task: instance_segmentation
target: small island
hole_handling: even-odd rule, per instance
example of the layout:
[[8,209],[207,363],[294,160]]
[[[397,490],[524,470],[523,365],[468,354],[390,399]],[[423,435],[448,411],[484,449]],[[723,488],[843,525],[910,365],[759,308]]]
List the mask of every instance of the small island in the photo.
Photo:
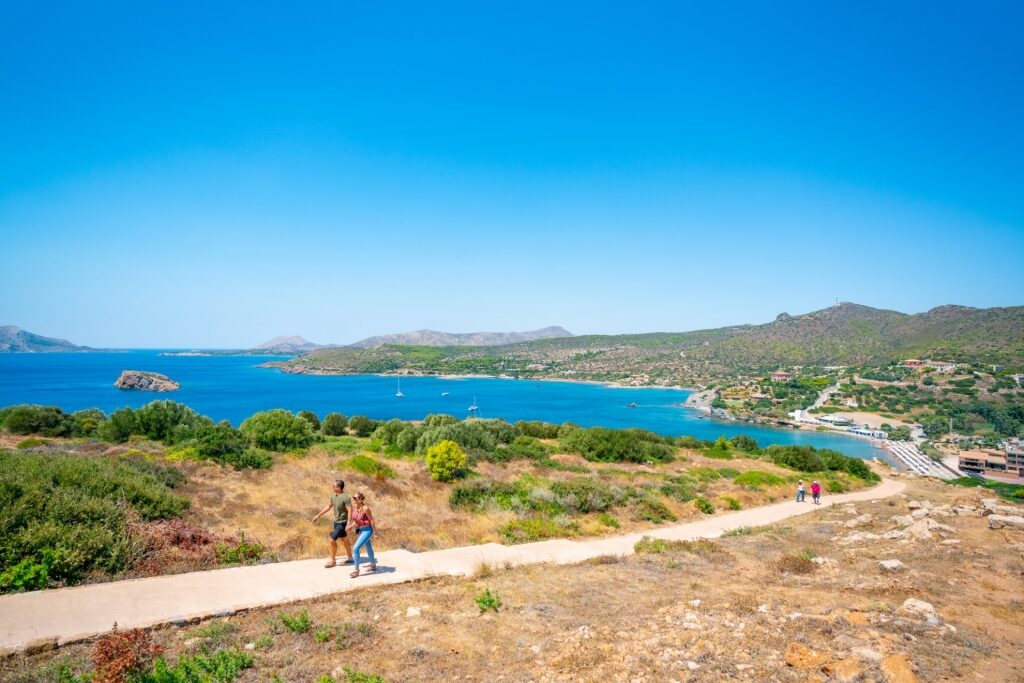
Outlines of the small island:
[[161,374],[147,371],[124,370],[114,384],[118,389],[131,390],[165,392],[175,391],[180,388],[180,384]]

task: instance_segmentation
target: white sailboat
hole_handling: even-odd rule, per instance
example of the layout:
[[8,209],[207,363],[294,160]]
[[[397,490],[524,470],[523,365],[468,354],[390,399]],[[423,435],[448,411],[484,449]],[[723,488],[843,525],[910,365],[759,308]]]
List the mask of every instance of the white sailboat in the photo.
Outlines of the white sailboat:
[[401,391],[400,384],[400,379],[401,378],[397,379],[397,390],[395,396],[399,398],[403,398],[405,394]]
[[477,404],[476,396],[474,394],[473,402],[471,406],[469,406],[468,411],[471,412],[476,412],[480,409],[479,408]]

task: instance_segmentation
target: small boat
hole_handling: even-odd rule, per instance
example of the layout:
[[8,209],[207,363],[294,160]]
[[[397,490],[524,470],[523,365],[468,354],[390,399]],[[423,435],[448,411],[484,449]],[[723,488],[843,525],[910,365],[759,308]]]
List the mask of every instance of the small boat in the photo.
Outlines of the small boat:
[[638,406],[638,404],[634,402],[631,402],[627,404],[628,409],[629,408],[637,408]]
[[447,397],[449,394],[449,392],[445,391],[446,392],[442,392],[441,395],[443,397]]
[[471,406],[469,406],[468,411],[471,412],[476,412],[480,409],[479,408],[477,404],[476,396],[474,396],[473,402]]
[[405,394],[401,391],[400,384],[400,379],[398,379],[397,382],[397,390],[395,396],[399,398],[403,398]]

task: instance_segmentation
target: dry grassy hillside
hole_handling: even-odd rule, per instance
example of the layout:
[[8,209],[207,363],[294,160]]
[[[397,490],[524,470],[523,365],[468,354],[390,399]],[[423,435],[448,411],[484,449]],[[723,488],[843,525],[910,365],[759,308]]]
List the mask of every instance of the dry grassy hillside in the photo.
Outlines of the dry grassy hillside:
[[[443,578],[387,587],[214,621],[197,627],[160,629],[151,635],[171,660],[215,648],[235,648],[252,656],[252,665],[240,673],[239,681],[643,681],[881,681],[907,683],[915,681],[1020,681],[1024,676],[1024,531],[992,530],[980,511],[980,493],[913,478],[904,494],[889,499],[840,507],[825,507],[783,524],[706,542],[642,545],[636,556],[571,566],[540,566],[511,570],[483,566],[473,580]],[[79,671],[88,669],[91,643],[0,663],[2,680],[22,682],[49,680],[60,665]],[[501,600],[500,608],[482,613],[474,600],[486,590]],[[309,615],[308,631],[292,632],[280,617]],[[879,565],[889,559],[902,563],[892,571]]]

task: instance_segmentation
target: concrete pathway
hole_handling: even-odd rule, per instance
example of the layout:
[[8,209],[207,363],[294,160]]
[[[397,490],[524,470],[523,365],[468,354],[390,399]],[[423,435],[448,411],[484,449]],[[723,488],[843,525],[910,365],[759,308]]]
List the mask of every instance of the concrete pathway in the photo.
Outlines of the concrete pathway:
[[[557,540],[510,546],[493,543],[420,553],[397,550],[378,553],[378,573],[351,579],[349,565],[325,570],[322,558],[163,576],[17,594],[0,597],[0,652],[22,651],[83,640],[108,632],[116,621],[119,628],[150,627],[171,623],[178,624],[378,585],[406,582],[434,575],[471,576],[483,562],[495,568],[548,562],[566,565],[605,555],[632,555],[635,543],[643,536],[675,540],[714,538],[735,527],[767,525],[818,509],[814,504],[791,501],[714,516],[693,522],[628,534],[581,541]],[[899,493],[906,486],[901,482],[886,480],[872,489],[824,498],[824,505],[879,499]]]

